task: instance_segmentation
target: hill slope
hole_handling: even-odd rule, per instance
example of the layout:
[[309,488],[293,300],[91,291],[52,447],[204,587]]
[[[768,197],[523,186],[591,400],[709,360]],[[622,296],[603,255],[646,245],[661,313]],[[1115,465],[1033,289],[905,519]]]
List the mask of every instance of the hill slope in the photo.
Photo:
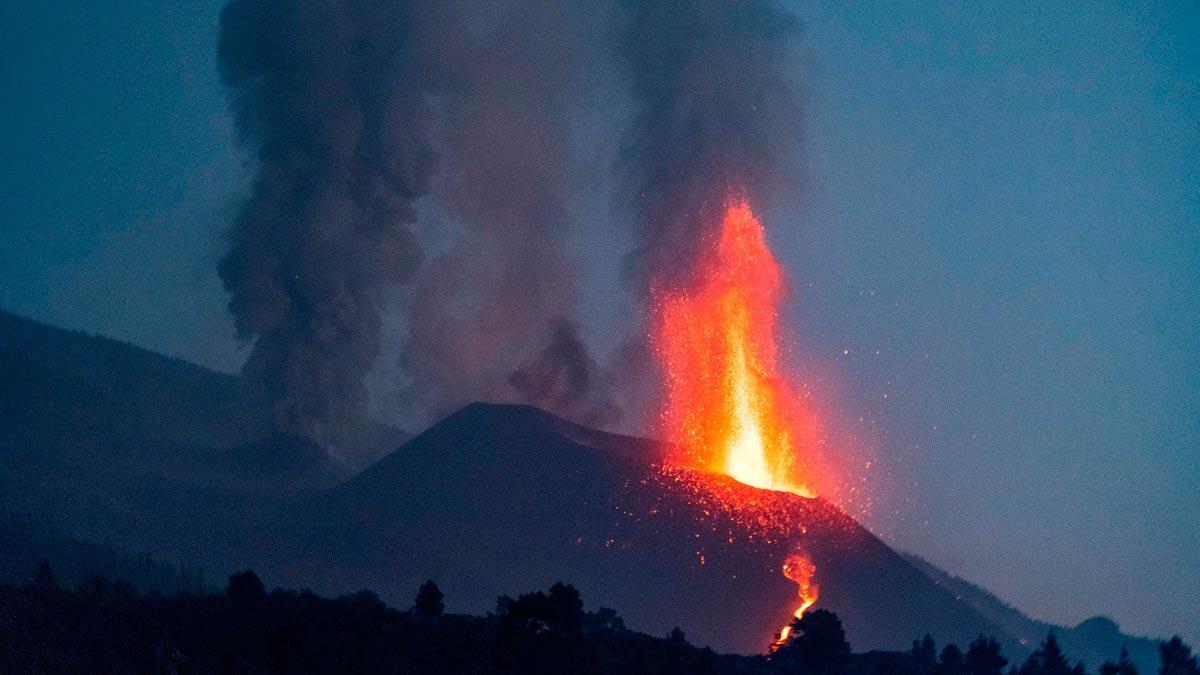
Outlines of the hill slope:
[[1155,673],[1159,665],[1158,641],[1146,638],[1122,634],[1117,624],[1107,617],[1092,617],[1073,627],[1064,627],[1033,619],[1005,603],[989,592],[965,580],[950,574],[918,556],[906,553],[905,557],[937,584],[950,591],[967,604],[1010,634],[1029,644],[1037,644],[1049,631],[1054,631],[1065,652],[1091,666],[1095,666],[1107,660],[1114,661],[1123,646],[1127,648],[1130,658],[1142,673]]
[[[330,463],[322,450],[301,440],[273,435],[269,407],[237,378],[109,339],[61,329],[0,311],[0,444],[0,462],[10,463],[15,471],[84,472],[174,479],[196,485],[257,491],[279,488],[281,484],[305,485],[326,483],[340,469]],[[364,444],[391,449],[406,437],[400,431],[379,425],[365,425],[362,434]],[[365,453],[376,457],[387,451],[370,449]]]
[[[632,627],[660,635],[677,624],[698,642],[724,650],[760,652],[796,606],[796,586],[781,575],[781,562],[790,553],[804,551],[816,564],[822,606],[840,613],[855,649],[901,648],[924,632],[962,645],[980,633],[998,636],[1010,658],[1022,658],[1021,637],[1037,642],[1046,624],[1019,622],[953,580],[896,553],[828,502],[752,489],[734,482],[657,469],[663,449],[654,442],[581,428],[530,407],[475,404],[457,412],[348,481],[334,484],[308,448],[269,435],[261,407],[243,392],[236,378],[112,341],[65,331],[0,313],[0,506],[55,521],[67,534],[221,575],[251,565],[272,582],[339,592],[370,588],[399,603],[426,577],[439,580],[453,609],[486,612],[501,592],[571,580],[594,602],[620,608]],[[1115,657],[1123,637],[1109,624],[1092,620],[1063,635],[1070,652],[1091,662]],[[748,508],[729,512],[711,490],[736,491]]]
[[[924,632],[963,644],[980,634],[1005,635],[998,627],[930,579],[839,510],[823,500],[758,490],[722,478],[711,484],[686,473],[665,474],[654,466],[661,452],[654,443],[584,430],[532,407],[474,404],[447,418],[355,478],[316,499],[283,540],[295,542],[302,554],[279,568],[289,582],[322,577],[338,592],[364,584],[389,596],[391,588],[405,593],[427,576],[437,579],[456,608],[484,612],[505,588],[542,586],[568,579],[599,604],[619,607],[631,627],[658,635],[678,625],[701,644],[728,651],[762,652],[797,604],[797,587],[780,573],[788,553],[802,550],[816,562],[823,606],[839,613],[856,648],[901,648]],[[759,503],[754,512],[726,513],[697,490],[699,484],[742,493]],[[773,519],[769,528],[745,527],[746,517]],[[1021,649],[1010,640],[1010,654]]]

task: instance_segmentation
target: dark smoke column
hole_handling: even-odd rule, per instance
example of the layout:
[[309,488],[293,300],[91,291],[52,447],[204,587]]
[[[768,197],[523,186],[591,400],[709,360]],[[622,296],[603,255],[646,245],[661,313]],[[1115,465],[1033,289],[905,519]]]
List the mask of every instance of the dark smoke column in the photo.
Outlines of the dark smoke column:
[[789,189],[795,175],[790,166],[800,135],[800,104],[788,58],[800,31],[796,18],[774,0],[663,0],[628,4],[618,50],[636,110],[618,166],[624,205],[633,211],[638,237],[631,261],[635,285],[640,291],[689,283],[698,246],[714,237],[729,189],[739,190],[760,211]]
[[334,452],[346,428],[358,419],[366,396],[362,380],[380,350],[380,294],[385,285],[406,283],[420,263],[422,253],[411,230],[413,201],[427,191],[435,160],[425,132],[426,114],[409,3],[372,0],[233,0],[222,10],[218,53],[220,74],[227,88],[240,135],[257,163],[257,178],[231,232],[231,248],[219,266],[239,335],[255,342],[244,373],[263,386],[273,402],[279,431],[304,436]]

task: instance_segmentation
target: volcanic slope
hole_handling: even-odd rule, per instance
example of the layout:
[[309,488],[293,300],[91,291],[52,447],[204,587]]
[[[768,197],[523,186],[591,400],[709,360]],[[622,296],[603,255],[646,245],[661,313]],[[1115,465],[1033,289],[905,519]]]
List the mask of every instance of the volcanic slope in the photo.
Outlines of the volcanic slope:
[[[57,540],[59,536],[109,544],[124,552],[155,557],[223,574],[228,566],[249,558],[239,551],[252,547],[252,534],[263,527],[264,511],[288,513],[277,502],[288,494],[335,485],[344,470],[309,442],[272,434],[268,405],[253,395],[239,378],[110,339],[62,329],[0,310],[0,529],[37,523],[38,537]],[[364,425],[365,456],[381,457],[409,435],[381,424]],[[20,561],[21,555],[5,549],[0,558]]]
[[[473,405],[451,416],[349,481],[325,488],[333,477],[306,478],[307,454],[274,448],[261,412],[241,394],[238,379],[100,337],[63,330],[0,311],[0,522],[17,513],[53,523],[72,538],[105,542],[117,551],[206,570],[210,580],[252,566],[269,582],[331,591],[370,588],[400,606],[426,578],[437,579],[452,610],[487,611],[500,593],[518,593],[561,580],[579,584],[587,602],[615,607],[637,629],[661,633],[678,624],[698,644],[759,653],[795,607],[797,587],[780,573],[783,559],[798,549],[814,559],[822,606],[844,617],[855,649],[903,647],[924,632],[962,644],[979,632],[1000,637],[1010,660],[1025,657],[1017,638],[1035,645],[1048,624],[1014,620],[955,581],[904,560],[827,502],[757,490],[723,479],[660,469],[662,447],[651,441],[592,432],[528,407]],[[1121,643],[1153,657],[1153,644],[1124,637],[1108,620],[1090,620],[1074,629],[1057,628],[1072,658],[1115,659]],[[718,497],[714,490],[732,490],[733,500]],[[309,487],[293,494],[289,484]]]
[[454,414],[312,504],[313,512],[288,540],[310,542],[283,575],[290,579],[325,578],[335,586],[411,590],[427,577],[436,579],[456,611],[487,611],[498,595],[515,589],[545,587],[561,579],[576,584],[588,602],[617,608],[632,628],[659,635],[679,625],[695,643],[743,653],[763,652],[797,605],[797,586],[782,575],[781,564],[790,553],[803,552],[816,564],[821,606],[840,614],[854,649],[902,648],[924,633],[963,644],[981,634],[1000,637],[1010,655],[1021,651],[1002,630],[940,586],[827,501],[752,488],[724,478],[661,467],[662,447],[653,442],[583,429],[532,407],[474,404]]
[[[304,486],[328,484],[326,474],[344,468],[331,466],[322,450],[301,440],[272,434],[269,406],[238,378],[106,338],[58,328],[0,310],[0,466],[12,461],[12,473],[82,473],[84,478],[100,473],[136,476],[140,482],[153,475],[204,486],[260,491],[287,483]],[[363,456],[374,460],[409,435],[382,424],[365,424],[359,433]]]

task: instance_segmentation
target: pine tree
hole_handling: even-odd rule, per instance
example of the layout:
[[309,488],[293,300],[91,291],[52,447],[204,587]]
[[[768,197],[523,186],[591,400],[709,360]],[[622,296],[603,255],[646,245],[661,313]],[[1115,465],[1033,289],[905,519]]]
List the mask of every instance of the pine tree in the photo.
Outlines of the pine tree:
[[973,675],[1001,675],[1008,660],[1001,655],[1001,646],[993,639],[981,636],[969,644],[963,663],[965,671]]
[[963,668],[964,656],[960,649],[955,644],[951,643],[946,645],[941,653],[938,666],[938,671],[946,675],[955,675],[962,672]]
[[1102,664],[1100,668],[1101,675],[1138,675],[1138,671],[1134,665],[1130,660],[1126,646],[1124,644],[1121,649],[1119,658],[1117,664],[1107,661]]
[[924,670],[931,670],[935,664],[937,656],[936,645],[932,637],[927,632],[920,641],[914,639],[910,653],[917,665]]
[[1055,635],[1052,630],[1039,648],[1032,653],[1026,661],[1017,671],[1017,675],[1074,675],[1079,666],[1073,669],[1069,664],[1058,643]]
[[787,670],[803,669],[818,673],[836,671],[845,660],[850,653],[850,647],[846,640],[842,624],[836,614],[824,609],[819,609],[805,614],[802,618],[793,621],[792,630],[786,642],[771,655],[772,660]]
[[440,590],[432,580],[428,580],[420,587],[415,600],[414,612],[419,615],[427,617],[434,617],[439,616],[443,613],[444,609],[443,595]]
[[1177,634],[1169,641],[1160,643],[1159,648],[1161,663],[1160,675],[1200,675],[1200,668],[1197,664],[1197,658],[1192,655],[1191,647],[1184,643]]

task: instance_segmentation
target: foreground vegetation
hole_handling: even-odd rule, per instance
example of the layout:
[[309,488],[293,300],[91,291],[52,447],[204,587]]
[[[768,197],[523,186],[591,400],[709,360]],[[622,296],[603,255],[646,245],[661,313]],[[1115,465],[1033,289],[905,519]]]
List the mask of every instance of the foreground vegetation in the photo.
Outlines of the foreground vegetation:
[[[483,617],[444,614],[441,594],[431,581],[420,587],[413,608],[403,611],[390,608],[368,591],[328,600],[306,591],[267,590],[252,571],[233,575],[223,593],[141,594],[127,583],[94,577],[73,590],[61,587],[49,566],[43,565],[34,582],[24,585],[0,585],[0,672],[7,673],[588,673],[657,674],[680,673],[804,673],[814,675],[902,674],[906,675],[1085,675],[1084,665],[1068,663],[1052,634],[1024,663],[1011,667],[995,641],[981,637],[962,650],[950,644],[939,651],[930,637],[914,642],[912,651],[852,654],[836,614],[818,609],[796,622],[788,641],[759,656],[722,655],[691,645],[678,628],[662,639],[627,630],[618,615],[608,608],[586,613],[577,590],[561,583],[543,591],[498,600],[496,611]],[[1200,675],[1191,649],[1177,638],[1161,645],[1162,675]],[[1124,654],[1118,662],[1102,664],[1096,675],[1138,675]]]

